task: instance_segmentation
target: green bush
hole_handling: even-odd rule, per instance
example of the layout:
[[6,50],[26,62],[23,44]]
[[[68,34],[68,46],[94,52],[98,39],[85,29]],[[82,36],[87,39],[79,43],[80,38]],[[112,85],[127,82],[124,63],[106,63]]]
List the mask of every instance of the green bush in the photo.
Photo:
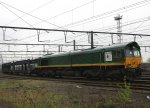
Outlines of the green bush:
[[128,103],[131,102],[131,98],[132,92],[130,84],[125,81],[127,80],[124,80],[124,85],[119,87],[121,88],[119,92],[118,91],[119,99],[119,100],[124,103]]

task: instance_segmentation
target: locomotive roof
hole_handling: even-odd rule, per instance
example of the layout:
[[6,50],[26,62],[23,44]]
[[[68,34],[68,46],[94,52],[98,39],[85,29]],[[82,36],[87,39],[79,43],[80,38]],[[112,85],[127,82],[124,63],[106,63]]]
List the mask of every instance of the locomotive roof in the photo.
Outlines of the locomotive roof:
[[135,46],[139,49],[140,49],[140,47],[137,42],[125,42],[127,43],[115,44],[108,46],[98,47],[93,49],[81,50],[83,51],[79,50],[81,51],[76,51],[64,53],[50,55],[44,56],[41,58],[53,57],[62,56],[71,54],[71,55],[75,54],[86,53],[90,53],[92,51],[96,52],[102,50],[107,50],[114,49],[118,48],[116,49],[120,48],[125,49],[126,47]]
[[124,48],[129,47],[134,45],[135,46],[139,49],[140,49],[140,47],[137,42],[126,42],[124,43],[119,44],[115,44],[108,46],[101,47],[99,48],[94,48],[97,49],[101,49],[101,48],[105,49],[109,49],[120,48]]

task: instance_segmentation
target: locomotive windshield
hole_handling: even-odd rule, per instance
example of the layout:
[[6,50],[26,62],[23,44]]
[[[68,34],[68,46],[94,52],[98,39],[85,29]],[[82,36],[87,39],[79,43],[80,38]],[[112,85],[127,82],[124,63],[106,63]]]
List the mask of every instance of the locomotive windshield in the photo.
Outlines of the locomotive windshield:
[[133,53],[135,57],[139,57],[140,55],[140,54],[139,50],[133,50]]
[[140,57],[140,53],[139,49],[138,49],[134,47],[132,48],[126,49],[125,54],[126,52],[126,56],[131,57]]

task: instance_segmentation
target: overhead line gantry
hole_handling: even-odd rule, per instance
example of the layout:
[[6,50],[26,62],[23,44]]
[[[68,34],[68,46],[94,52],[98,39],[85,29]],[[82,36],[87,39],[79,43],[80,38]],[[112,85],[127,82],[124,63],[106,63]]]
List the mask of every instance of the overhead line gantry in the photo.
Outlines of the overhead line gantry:
[[[49,31],[62,32],[67,33],[65,32],[79,33],[87,33],[92,35],[90,35],[91,37],[91,49],[95,48],[94,47],[94,40],[93,42],[94,39],[93,38],[94,34],[110,34],[113,40],[113,35],[130,35],[135,37],[136,40],[136,36],[141,36],[139,37],[146,36],[150,37],[150,35],[148,34],[140,34],[126,33],[120,33],[110,32],[106,32],[92,31],[86,31],[72,30],[54,29],[40,28],[35,28],[23,27],[19,27],[5,26],[0,26],[1,29],[2,27],[2,31],[4,28],[5,32],[4,30],[3,32],[7,33],[6,32],[6,28],[12,29],[16,29],[14,30],[18,29],[31,30],[36,30],[37,31],[38,39],[39,42],[39,34],[40,36],[39,31]],[[5,35],[4,33],[2,34]],[[75,42],[74,43],[75,45]]]

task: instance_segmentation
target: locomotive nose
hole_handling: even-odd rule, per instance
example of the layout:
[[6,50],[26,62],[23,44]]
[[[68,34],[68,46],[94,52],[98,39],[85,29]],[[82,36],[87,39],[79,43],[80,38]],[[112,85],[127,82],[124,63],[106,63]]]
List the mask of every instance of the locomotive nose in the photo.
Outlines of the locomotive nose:
[[141,57],[128,57],[130,58],[126,58],[126,60],[125,64],[126,68],[140,68],[141,61]]

